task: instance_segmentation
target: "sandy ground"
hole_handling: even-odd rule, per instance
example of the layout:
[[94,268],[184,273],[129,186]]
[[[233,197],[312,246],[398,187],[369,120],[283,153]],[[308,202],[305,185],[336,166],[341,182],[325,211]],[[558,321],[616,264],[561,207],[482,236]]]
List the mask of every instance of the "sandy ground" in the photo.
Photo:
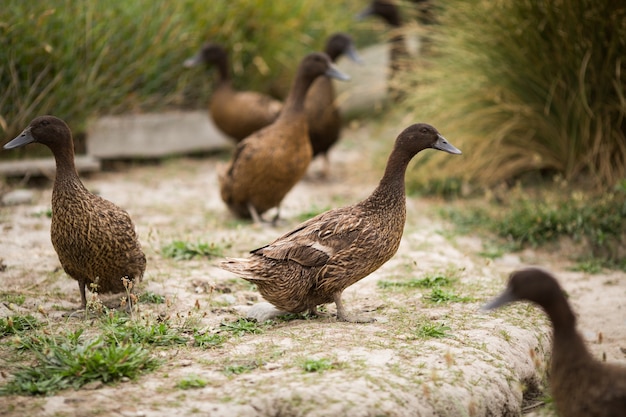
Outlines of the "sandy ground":
[[[508,272],[527,264],[540,265],[556,273],[569,294],[571,303],[580,316],[579,326],[595,356],[626,364],[626,274],[609,271],[594,275],[570,271],[567,254],[551,251],[529,251],[507,255],[494,261],[477,256],[483,245],[477,237],[459,235],[435,214],[442,202],[413,198],[408,200],[408,218],[403,241],[396,256],[377,271],[344,292],[344,301],[349,311],[377,319],[373,324],[338,323],[334,317],[273,322],[261,333],[232,338],[219,349],[205,349],[189,346],[153,350],[164,363],[158,370],[135,380],[106,386],[97,385],[76,391],[69,390],[44,398],[13,396],[0,398],[0,416],[154,416],[189,415],[238,416],[515,416],[532,407],[550,351],[550,330],[543,315],[536,309],[521,304],[489,315],[478,311],[481,304],[502,289]],[[323,182],[316,177],[322,162],[315,160],[308,175],[285,199],[282,210],[283,222],[275,229],[234,221],[219,198],[215,169],[228,155],[199,158],[173,158],[156,164],[129,166],[83,178],[87,187],[128,210],[135,222],[149,261],[142,291],[151,291],[168,297],[168,305],[140,305],[142,316],[166,315],[174,325],[193,319],[198,326],[212,332],[220,323],[244,316],[251,305],[262,300],[247,283],[216,267],[221,258],[178,261],[162,257],[161,248],[174,240],[211,242],[224,247],[225,256],[245,256],[246,252],[266,243],[298,224],[300,214],[353,203],[370,194],[383,170],[372,162],[384,160],[400,127],[353,123],[332,153],[331,177]],[[25,294],[26,300],[22,306],[0,303],[0,316],[29,313],[41,317],[38,308],[48,312],[51,328],[72,328],[78,319],[65,319],[62,314],[78,307],[80,299],[76,283],[63,274],[49,239],[50,220],[43,213],[50,208],[50,183],[34,189],[31,203],[0,207],[0,256],[5,267],[0,274],[0,295]],[[435,304],[426,301],[427,289],[388,290],[378,287],[377,281],[401,281],[439,273],[459,279],[451,289],[469,301]],[[423,322],[448,326],[446,338],[419,338],[414,332]],[[324,358],[333,362],[333,369],[315,373],[303,372],[303,360]],[[192,374],[209,381],[206,387],[189,391],[178,388],[177,382]],[[238,375],[226,375],[224,366],[253,362],[252,371]],[[1,359],[2,383],[10,377],[9,364]],[[535,415],[552,415],[548,409],[534,409]]]

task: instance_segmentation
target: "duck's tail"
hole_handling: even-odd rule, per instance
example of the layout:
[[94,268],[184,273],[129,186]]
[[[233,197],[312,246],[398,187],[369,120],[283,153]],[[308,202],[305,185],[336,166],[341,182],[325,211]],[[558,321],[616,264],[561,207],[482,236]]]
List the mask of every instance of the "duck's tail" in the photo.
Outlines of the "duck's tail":
[[242,278],[247,280],[254,281],[264,280],[264,278],[255,274],[251,269],[251,264],[252,260],[249,258],[227,258],[218,265],[220,268],[236,274]]

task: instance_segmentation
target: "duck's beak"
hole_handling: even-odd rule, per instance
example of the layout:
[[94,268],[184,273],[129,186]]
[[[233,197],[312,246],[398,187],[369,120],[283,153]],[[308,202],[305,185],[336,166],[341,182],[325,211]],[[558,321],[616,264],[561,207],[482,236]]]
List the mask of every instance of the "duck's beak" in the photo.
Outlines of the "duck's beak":
[[185,68],[189,68],[199,64],[201,61],[202,56],[201,53],[198,53],[198,54],[184,61],[183,65]]
[[462,154],[462,152],[457,148],[448,142],[442,135],[438,135],[438,139],[437,140],[433,146],[433,148],[439,150],[453,154]]
[[348,57],[355,62],[359,64],[363,64],[364,62],[360,56],[357,52],[355,47],[353,46],[355,45],[349,45],[346,51],[345,52]]
[[31,133],[31,128],[27,127],[21,134],[3,146],[3,149],[7,150],[24,146],[35,141],[35,140]]
[[326,70],[325,75],[329,76],[329,77],[344,81],[346,81],[350,80],[350,76],[344,73],[337,68],[334,64],[330,64],[329,68]]
[[500,307],[504,305],[517,300],[514,295],[511,289],[507,287],[500,295],[493,299],[489,302],[481,307],[481,311],[485,311],[495,309]]

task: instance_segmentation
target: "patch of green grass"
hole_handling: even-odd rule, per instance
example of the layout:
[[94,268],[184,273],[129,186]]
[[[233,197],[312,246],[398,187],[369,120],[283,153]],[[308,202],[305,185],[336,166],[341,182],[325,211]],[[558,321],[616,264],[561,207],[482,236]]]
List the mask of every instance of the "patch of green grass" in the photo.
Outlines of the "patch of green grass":
[[18,394],[23,395],[48,395],[67,388],[78,389],[91,381],[113,382],[125,377],[133,379],[141,373],[153,370],[158,366],[158,361],[152,357],[149,351],[137,344],[121,344],[98,337],[85,340],[81,337],[82,330],[52,338],[44,335],[30,338],[22,338],[23,349],[35,355],[36,363],[18,367],[11,380],[0,388],[0,395]]
[[228,332],[240,337],[246,334],[259,334],[263,332],[263,330],[256,321],[248,320],[245,318],[240,318],[233,322],[222,322],[219,327],[220,330]]
[[439,304],[451,302],[470,302],[474,299],[470,297],[461,297],[450,291],[445,290],[439,287],[436,287],[431,290],[431,293],[425,296],[424,298],[432,303]]
[[224,367],[223,372],[226,376],[238,375],[249,372],[259,367],[259,363],[255,361],[247,361],[243,363],[235,363],[229,364]]
[[207,257],[205,258],[219,257],[223,256],[224,247],[213,243],[199,242],[195,243],[180,241],[175,241],[163,246],[161,250],[162,255],[167,258],[173,258],[177,260],[188,260],[197,257]]
[[176,384],[178,388],[187,390],[188,389],[193,389],[202,388],[209,384],[207,380],[196,375],[187,375]]
[[162,322],[152,323],[148,322],[142,323],[127,316],[118,314],[114,314],[104,319],[103,324],[104,331],[103,338],[108,341],[119,344],[128,343],[144,344],[158,346],[169,346],[182,345],[188,342],[188,337],[184,336],[180,330],[171,328],[168,322]]
[[4,318],[0,318],[0,337],[3,337],[9,335],[21,333],[30,330],[38,328],[42,326],[41,322],[31,315],[21,316],[23,315],[16,315]]
[[40,211],[33,213],[33,216],[36,217],[44,217],[51,218],[52,216],[52,210],[53,209],[49,208],[48,209]]
[[428,322],[419,325],[415,331],[416,336],[421,339],[436,338],[443,338],[452,336],[447,332],[452,331],[450,327],[442,323],[434,323]]
[[319,373],[335,368],[333,361],[327,358],[323,358],[317,359],[308,358],[301,361],[300,367],[306,372],[312,373],[315,372],[319,372]]
[[206,333],[202,334],[198,333],[193,334],[194,342],[194,346],[205,348],[214,348],[221,347],[226,340],[228,340],[228,337],[220,334],[212,333]]
[[591,274],[596,274],[601,273],[604,267],[604,263],[600,260],[596,259],[590,259],[588,260],[580,261],[575,264],[570,270],[575,271],[583,272]]
[[409,288],[430,288],[450,285],[451,279],[443,275],[430,275],[423,278],[418,279],[414,278],[404,281],[389,281],[381,280],[377,282],[377,286],[382,289]]
[[6,303],[12,303],[19,306],[23,305],[26,299],[26,296],[22,294],[4,294],[2,295]]
[[163,296],[150,291],[146,291],[146,292],[141,293],[138,298],[139,298],[139,302],[143,303],[156,304],[164,304],[166,300],[167,299]]

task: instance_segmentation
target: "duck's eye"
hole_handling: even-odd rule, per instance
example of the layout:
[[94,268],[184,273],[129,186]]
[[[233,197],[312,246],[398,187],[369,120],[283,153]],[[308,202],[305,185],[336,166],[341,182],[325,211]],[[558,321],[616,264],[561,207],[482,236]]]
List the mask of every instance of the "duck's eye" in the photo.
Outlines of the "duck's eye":
[[421,128],[421,133],[428,133],[428,129],[426,127],[422,127],[424,128]]
[[41,123],[41,125],[45,126],[49,125],[50,122],[47,120],[42,120]]

